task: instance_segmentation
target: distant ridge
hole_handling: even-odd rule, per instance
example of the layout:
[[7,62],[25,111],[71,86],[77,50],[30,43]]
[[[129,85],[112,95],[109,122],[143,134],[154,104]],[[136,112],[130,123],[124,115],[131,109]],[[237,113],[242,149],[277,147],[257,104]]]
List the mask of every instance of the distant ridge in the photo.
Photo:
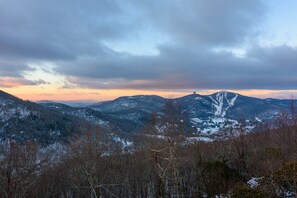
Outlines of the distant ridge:
[[71,134],[79,133],[81,129],[80,130],[80,125],[84,123],[78,119],[74,117],[64,115],[59,111],[52,109],[46,108],[43,106],[29,101],[25,101],[18,98],[5,92],[0,91],[0,141],[6,139],[13,139],[20,142],[27,141],[37,141],[45,143],[52,143],[58,140],[65,140]]
[[4,138],[13,139],[19,141],[34,140],[46,143],[51,143],[57,141],[64,140],[68,137],[82,132],[86,129],[86,125],[96,126],[102,128],[107,132],[112,132],[109,130],[123,134],[129,134],[138,133],[151,122],[152,113],[156,113],[159,120],[156,127],[162,130],[162,119],[164,115],[166,103],[170,101],[179,106],[181,111],[187,117],[184,121],[188,131],[192,134],[201,135],[204,137],[212,137],[218,135],[223,131],[231,127],[234,128],[239,127],[241,122],[244,121],[246,131],[252,131],[262,124],[272,122],[278,118],[280,112],[290,112],[292,100],[288,99],[262,99],[246,96],[231,92],[223,91],[218,92],[208,95],[202,95],[195,93],[180,97],[170,99],[155,95],[147,95],[123,96],[113,100],[96,103],[85,106],[83,105],[72,106],[64,103],[55,102],[46,100],[35,103],[28,101],[24,101],[0,90],[0,140]]

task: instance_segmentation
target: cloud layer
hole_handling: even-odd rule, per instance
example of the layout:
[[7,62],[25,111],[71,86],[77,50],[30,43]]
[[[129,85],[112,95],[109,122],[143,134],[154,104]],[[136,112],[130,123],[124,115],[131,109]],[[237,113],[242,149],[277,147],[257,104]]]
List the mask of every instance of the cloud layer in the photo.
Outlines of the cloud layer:
[[[269,11],[264,0],[227,0],[223,1],[209,0],[178,0],[144,1],[132,0],[124,1],[106,0],[70,1],[46,0],[42,1],[32,0],[25,1],[0,1],[0,87],[41,84],[45,81],[31,81],[25,78],[23,74],[34,70],[29,67],[30,63],[36,65],[48,62],[55,66],[54,71],[66,78],[67,84],[64,88],[82,87],[104,89],[256,89],[296,89],[297,79],[294,75],[297,71],[297,49],[286,45],[264,46],[260,44],[259,39],[263,34],[263,28]],[[158,53],[143,55],[117,50],[117,44],[122,43],[128,47],[131,41],[145,44],[137,49],[146,48],[145,42],[157,41],[153,44]],[[163,43],[157,42],[159,36],[163,38]],[[238,55],[238,50],[243,52]]]

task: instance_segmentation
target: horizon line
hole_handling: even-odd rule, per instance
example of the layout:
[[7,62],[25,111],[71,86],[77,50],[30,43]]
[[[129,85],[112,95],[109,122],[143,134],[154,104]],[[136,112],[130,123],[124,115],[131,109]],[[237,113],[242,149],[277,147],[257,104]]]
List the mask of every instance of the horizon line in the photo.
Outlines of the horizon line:
[[126,97],[145,96],[158,96],[167,99],[174,99],[181,98],[187,96],[196,94],[198,96],[210,96],[222,92],[231,93],[247,97],[249,97],[261,99],[270,99],[289,100],[296,100],[294,96],[283,98],[270,96],[268,97],[260,97],[256,95],[258,94],[252,95],[254,94],[249,95],[243,94],[238,91],[239,92],[233,91],[224,90],[216,91],[212,91],[211,93],[203,94],[203,90],[201,94],[197,91],[189,92],[185,94],[181,94],[177,95],[173,94],[168,94],[168,96],[161,95],[157,94],[153,94],[154,91],[152,91],[152,94],[139,94],[125,95],[121,95],[114,97],[111,99],[104,100],[88,98],[90,99],[74,99],[70,100],[64,99],[66,100],[60,99],[39,99],[35,100],[25,99],[14,94],[10,92],[4,91],[2,90],[4,89],[0,89],[4,92],[19,98],[23,100],[26,100],[31,101],[36,103],[41,102],[46,102],[46,101],[59,103],[66,102],[71,103],[71,102],[75,103],[79,102],[84,103],[93,103],[111,101],[122,97]]

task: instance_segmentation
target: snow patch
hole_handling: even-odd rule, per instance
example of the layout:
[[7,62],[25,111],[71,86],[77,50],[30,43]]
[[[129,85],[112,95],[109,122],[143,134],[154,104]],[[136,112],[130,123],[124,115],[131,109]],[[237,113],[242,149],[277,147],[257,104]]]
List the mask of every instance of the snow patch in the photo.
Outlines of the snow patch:
[[255,120],[259,122],[262,122],[262,120],[257,117],[255,117]]
[[216,115],[214,116],[220,116],[224,117],[225,115],[224,111],[223,113],[222,110],[224,102],[223,100],[224,98],[222,92],[218,92],[216,95],[216,99],[213,99],[211,96],[210,98],[213,102],[213,104],[212,104],[215,108],[216,110],[214,114]]
[[224,122],[228,119],[224,118],[212,118],[211,121],[216,124],[226,123]]
[[225,97],[228,103],[229,107],[235,106],[234,105],[236,100],[238,96],[237,94],[234,96],[236,97],[234,97],[230,100],[228,100],[227,96],[227,92],[225,95]]
[[[227,111],[230,107],[234,106],[236,100],[238,96],[237,93],[232,99],[228,99],[228,92],[218,92],[214,98],[210,96],[210,98],[213,102],[213,104],[212,104],[215,109],[214,115],[218,117],[223,117],[225,116]],[[224,98],[227,102],[227,105],[224,111],[224,108],[223,110],[224,105]]]
[[247,184],[252,188],[255,188],[259,186],[259,181],[261,178],[256,177],[252,177],[248,182],[247,180]]
[[204,121],[198,118],[193,118],[191,119],[192,123],[196,124],[197,123],[202,123]]
[[221,129],[217,126],[216,126],[212,128],[205,128],[200,131],[204,134],[210,135],[215,133],[219,131]]
[[209,142],[213,141],[213,139],[206,137],[187,137],[186,139],[186,143],[191,144],[191,143],[202,142]]
[[133,142],[129,141],[125,139],[123,139],[119,137],[115,137],[117,136],[113,137],[113,141],[114,141],[121,144],[123,148],[129,147],[133,145]]

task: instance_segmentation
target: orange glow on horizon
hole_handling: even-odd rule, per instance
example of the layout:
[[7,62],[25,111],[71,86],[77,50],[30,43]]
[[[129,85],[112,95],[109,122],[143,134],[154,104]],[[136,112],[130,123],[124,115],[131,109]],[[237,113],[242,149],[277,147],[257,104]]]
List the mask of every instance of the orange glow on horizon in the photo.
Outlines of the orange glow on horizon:
[[[58,88],[50,86],[46,87],[42,86],[19,86],[21,87],[7,88],[2,88],[2,90],[18,97],[25,100],[37,101],[42,100],[68,101],[83,100],[102,101],[107,100],[111,100],[121,96],[144,95],[158,95],[167,98],[174,98],[179,97],[193,93],[194,91],[198,94],[204,95],[208,95],[216,92],[220,90],[144,90],[120,89],[82,89],[66,89]],[[277,90],[227,90],[229,91],[237,93],[248,96],[263,98],[267,98],[271,97],[278,98],[290,98],[293,96],[297,96],[297,90],[283,90],[285,91]]]
[[3,88],[2,90],[13,95],[25,100],[37,101],[42,100],[70,101],[81,100],[91,100],[98,101],[111,100],[121,96],[144,95],[158,95],[164,97],[178,97],[189,94],[191,92],[179,91],[171,91],[149,90],[144,90],[114,89],[109,89],[111,90],[103,89],[62,89],[56,89],[52,88],[46,89],[41,89],[35,90],[37,89],[28,87],[7,88]]

